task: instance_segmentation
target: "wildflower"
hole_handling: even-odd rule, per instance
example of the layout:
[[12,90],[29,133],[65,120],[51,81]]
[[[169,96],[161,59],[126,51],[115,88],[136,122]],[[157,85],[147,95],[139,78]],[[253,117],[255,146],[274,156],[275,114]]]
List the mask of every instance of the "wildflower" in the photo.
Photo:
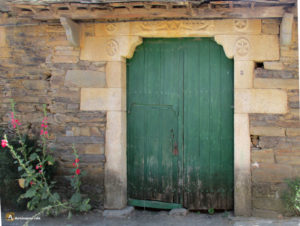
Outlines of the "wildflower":
[[75,163],[78,163],[79,161],[79,159],[77,157],[75,160]]
[[7,146],[8,142],[7,140],[3,139],[1,142],[1,146],[4,148]]
[[36,167],[36,170],[40,169],[39,168],[38,164]]
[[75,161],[73,164],[74,167],[76,167]]
[[19,119],[15,119],[14,116],[14,112],[11,112],[11,123],[13,126],[13,128],[16,128],[16,125],[19,125],[20,127],[21,123],[17,120]]
[[42,165],[38,166],[41,168],[42,168]]
[[80,169],[76,169],[76,174],[79,175],[80,173]]

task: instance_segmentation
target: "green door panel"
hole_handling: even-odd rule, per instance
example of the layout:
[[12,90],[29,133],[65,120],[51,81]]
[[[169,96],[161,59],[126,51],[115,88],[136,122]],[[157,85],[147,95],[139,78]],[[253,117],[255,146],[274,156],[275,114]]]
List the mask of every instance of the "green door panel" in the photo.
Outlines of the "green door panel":
[[232,60],[226,58],[222,47],[218,45],[211,39],[203,39],[200,41],[190,41],[185,43],[184,60],[184,205],[191,209],[207,209],[211,208],[220,209],[231,209],[233,206],[233,110],[233,64]]
[[[137,48],[133,58],[127,61],[127,156],[128,196],[129,200],[143,200],[182,204],[185,208],[194,209],[231,209],[233,205],[233,68],[233,61],[226,58],[223,49],[210,38],[203,38],[199,39],[145,39],[142,45]],[[147,203],[145,202],[133,201],[132,203]]]

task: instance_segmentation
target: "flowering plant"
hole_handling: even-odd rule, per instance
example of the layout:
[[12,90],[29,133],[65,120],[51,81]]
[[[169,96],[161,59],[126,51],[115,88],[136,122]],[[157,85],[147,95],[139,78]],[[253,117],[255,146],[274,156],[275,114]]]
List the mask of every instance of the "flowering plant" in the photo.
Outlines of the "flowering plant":
[[40,134],[41,140],[41,147],[36,149],[30,153],[28,151],[19,127],[21,124],[15,115],[15,104],[13,99],[11,103],[12,108],[11,117],[11,123],[19,139],[20,147],[16,151],[13,145],[11,145],[6,135],[4,135],[4,139],[1,140],[1,147],[3,148],[7,147],[15,160],[15,163],[19,165],[18,170],[23,173],[21,176],[24,182],[23,186],[27,191],[21,195],[19,199],[27,199],[27,208],[30,210],[36,210],[40,211],[34,216],[36,217],[42,214],[51,214],[55,215],[69,210],[69,216],[71,216],[71,210],[82,211],[88,211],[91,207],[89,204],[89,199],[83,199],[79,189],[81,184],[80,179],[82,174],[79,168],[79,157],[75,147],[73,144],[73,150],[75,158],[74,165],[74,175],[71,180],[71,184],[74,190],[74,193],[69,201],[61,201],[60,195],[56,192],[52,192],[56,181],[50,181],[47,175],[49,166],[54,165],[54,158],[48,152],[48,127],[46,107],[44,104],[44,117],[42,121]]

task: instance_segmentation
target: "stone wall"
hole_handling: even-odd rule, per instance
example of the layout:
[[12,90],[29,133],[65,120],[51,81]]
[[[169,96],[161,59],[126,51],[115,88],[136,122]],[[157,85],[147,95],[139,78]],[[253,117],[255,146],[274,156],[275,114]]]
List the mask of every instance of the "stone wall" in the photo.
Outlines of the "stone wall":
[[[31,21],[19,21],[20,26],[10,26],[0,27],[0,84],[1,90],[0,109],[1,125],[6,126],[9,121],[10,97],[17,102],[17,111],[23,125],[30,123],[30,132],[37,133],[42,117],[42,103],[48,104],[51,145],[59,165],[57,177],[61,189],[69,189],[65,186],[73,160],[71,146],[74,142],[80,153],[81,165],[88,173],[83,184],[83,189],[90,197],[95,207],[103,207],[104,199],[104,164],[107,159],[106,170],[106,208],[122,208],[127,203],[126,188],[126,144],[126,133],[125,92],[126,82],[124,57],[132,57],[135,46],[141,43],[141,37],[161,36],[166,37],[211,36],[221,33],[219,42],[232,42],[236,39],[235,34],[243,34],[253,43],[268,35],[272,36],[272,44],[277,43],[275,39],[279,34],[280,20],[263,20],[261,21],[252,21],[246,30],[234,30],[230,23],[225,21],[226,26],[222,26],[223,20],[212,27],[211,21],[194,25],[179,23],[183,30],[173,30],[166,25],[167,31],[144,27],[139,37],[127,37],[128,23],[123,23],[118,32],[114,24],[85,25],[83,42],[87,40],[83,49],[72,47],[66,39],[65,31],[61,25],[46,23],[37,25],[23,26],[22,23],[36,23]],[[285,186],[284,179],[297,176],[300,172],[300,138],[297,42],[296,23],[294,29],[292,45],[280,47],[280,61],[257,62],[253,75],[253,62],[256,58],[256,49],[265,58],[278,58],[278,54],[264,55],[263,42],[253,48],[248,56],[234,56],[232,44],[224,45],[225,52],[230,56],[235,58],[235,81],[239,89],[235,89],[236,95],[236,121],[242,125],[236,127],[251,140],[251,189],[247,190],[248,181],[236,197],[248,196],[248,191],[252,190],[252,214],[259,216],[276,216],[284,211],[280,195]],[[248,160],[247,141],[243,135],[238,147],[240,161],[235,165],[247,168]],[[17,23],[14,18],[3,18],[1,24]],[[286,92],[288,96],[288,112],[283,114],[273,114],[286,111]],[[254,112],[274,112],[249,114],[250,124],[250,138],[248,124],[248,113]],[[254,104],[256,100],[262,100],[268,105]],[[233,34],[231,41],[222,33]],[[243,101],[247,95],[251,97],[248,102]],[[239,178],[243,181],[245,177],[242,173]],[[203,25],[207,25],[208,30],[202,29]],[[268,98],[274,100],[269,103]],[[245,201],[238,200],[241,204]],[[193,29],[193,25],[199,30]],[[250,93],[242,93],[254,90]],[[110,46],[109,50],[105,45]]]
[[[91,84],[96,87],[105,85],[105,62],[91,62],[79,60],[79,49],[72,47],[66,39],[65,31],[61,25],[33,25],[23,26],[22,23],[35,23],[31,21],[19,21],[20,26],[12,26],[0,27],[0,83],[1,95],[0,102],[1,106],[0,110],[1,126],[6,128],[9,121],[10,103],[9,98],[15,99],[17,115],[26,131],[30,126],[29,133],[38,134],[43,115],[42,110],[42,104],[46,104],[49,116],[49,128],[51,147],[59,165],[56,178],[59,183],[59,188],[63,193],[68,194],[68,180],[74,159],[71,147],[74,142],[78,150],[82,169],[88,172],[83,181],[82,189],[91,199],[94,207],[103,207],[104,184],[104,140],[106,121],[106,112],[96,111],[80,111],[80,88]],[[8,18],[0,22],[4,24],[16,23],[15,19]],[[86,79],[89,76],[96,79]]]
[[[288,114],[250,114],[250,132],[252,144],[251,151],[252,173],[252,201],[253,215],[262,216],[275,216],[285,211],[280,196],[285,187],[284,179],[292,178],[300,175],[300,132],[299,109],[299,91],[298,68],[298,52],[296,23],[294,23],[292,44],[288,46],[280,46],[280,60],[271,62],[263,62],[263,64],[257,64],[254,74],[254,88],[274,88],[287,91],[288,97]],[[262,32],[269,34],[279,34],[279,30],[280,20],[264,20],[262,23]]]

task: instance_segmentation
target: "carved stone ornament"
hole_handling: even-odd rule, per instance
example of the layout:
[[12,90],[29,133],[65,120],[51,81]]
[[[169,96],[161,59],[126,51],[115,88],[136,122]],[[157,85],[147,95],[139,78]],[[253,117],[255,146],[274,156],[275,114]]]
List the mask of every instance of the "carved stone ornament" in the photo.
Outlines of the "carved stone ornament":
[[185,30],[210,30],[214,28],[214,26],[213,21],[200,21],[191,20],[187,21],[183,21],[181,25],[181,28]]
[[250,42],[245,38],[241,38],[237,39],[237,40],[235,44],[235,50],[236,54],[238,54],[240,56],[246,56],[249,52],[251,47],[250,46]]
[[109,56],[114,56],[119,50],[119,45],[117,41],[113,39],[112,39],[108,41],[107,40],[106,47],[106,51]]
[[106,24],[105,27],[105,28],[108,33],[113,32],[117,30],[117,25],[113,23],[108,23],[110,24]]
[[188,30],[208,30],[213,28],[213,21],[200,21],[191,20],[187,21],[160,21],[142,22],[140,25],[140,29],[143,31],[163,31],[161,30],[169,31]]
[[244,19],[240,19],[236,20],[233,20],[234,28],[239,31],[245,30],[248,26],[248,20]]

